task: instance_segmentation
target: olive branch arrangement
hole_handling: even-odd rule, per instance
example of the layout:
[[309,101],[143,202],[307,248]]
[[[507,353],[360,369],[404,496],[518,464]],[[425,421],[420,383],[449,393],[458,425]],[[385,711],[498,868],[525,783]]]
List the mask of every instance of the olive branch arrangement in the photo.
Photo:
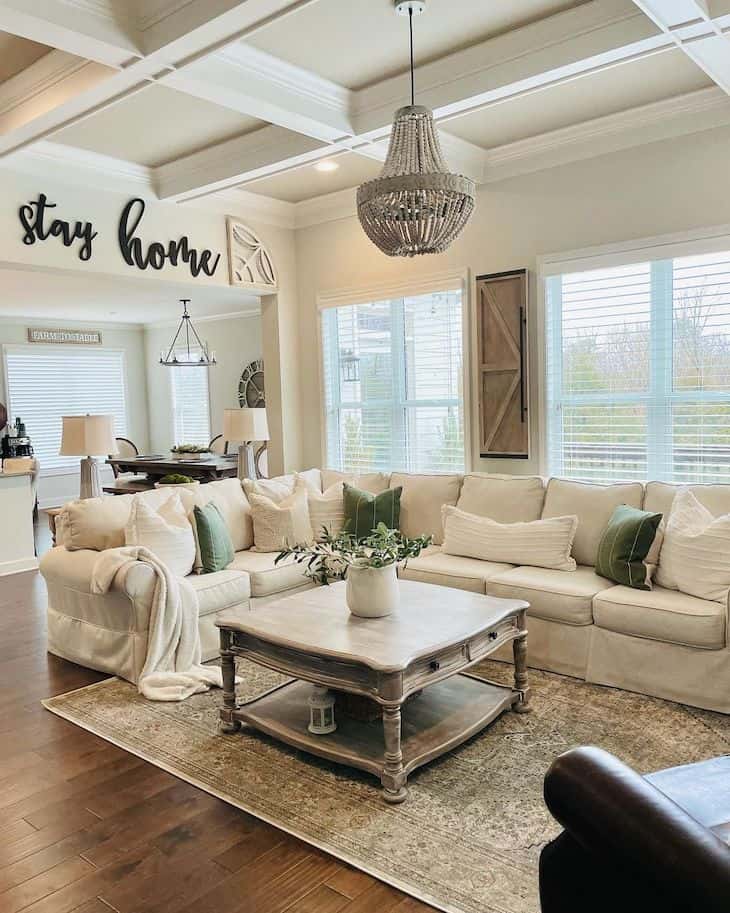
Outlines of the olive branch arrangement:
[[407,538],[398,530],[389,528],[381,521],[368,537],[359,540],[345,528],[334,537],[325,526],[321,540],[310,544],[297,544],[284,548],[275,559],[276,564],[292,555],[298,564],[306,564],[305,575],[316,582],[327,586],[330,581],[344,579],[350,566],[380,568],[416,557],[432,542],[432,535]]

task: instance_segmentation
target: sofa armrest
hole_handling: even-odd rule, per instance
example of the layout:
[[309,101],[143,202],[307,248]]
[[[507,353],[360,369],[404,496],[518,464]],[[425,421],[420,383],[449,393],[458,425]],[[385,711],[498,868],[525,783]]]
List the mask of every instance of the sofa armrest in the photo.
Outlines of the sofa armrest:
[[[100,552],[86,549],[71,551],[62,546],[57,546],[44,554],[40,559],[39,568],[47,583],[50,597],[62,589],[68,598],[77,592],[80,601],[87,602],[90,595],[93,568],[99,556]],[[130,600],[133,614],[129,627],[136,631],[146,631],[156,583],[156,575],[151,566],[142,562],[135,561],[130,563],[115,576],[109,596],[120,595]],[[94,594],[93,600],[105,600],[105,595]]]
[[640,775],[610,754],[597,748],[585,747],[568,751],[553,762],[545,778],[544,793],[548,808],[569,834],[594,858],[613,868],[633,873],[636,880],[655,885],[658,892],[667,891],[677,903],[677,909],[701,910],[705,913],[725,913],[730,907],[730,849],[716,836]]

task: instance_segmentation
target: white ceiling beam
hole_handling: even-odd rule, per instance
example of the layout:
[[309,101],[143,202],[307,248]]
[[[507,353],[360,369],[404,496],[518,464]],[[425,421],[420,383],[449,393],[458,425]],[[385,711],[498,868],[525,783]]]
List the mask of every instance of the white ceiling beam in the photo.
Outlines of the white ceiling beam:
[[635,4],[661,29],[663,33],[716,83],[724,91],[730,95],[730,43],[726,34],[730,24],[728,15],[713,18],[708,3],[703,0],[634,0]]
[[8,32],[111,67],[123,67],[142,56],[128,4],[123,1],[115,4],[107,0],[98,0],[93,13],[61,0],[37,0],[31,4],[28,0],[0,0],[0,30]]

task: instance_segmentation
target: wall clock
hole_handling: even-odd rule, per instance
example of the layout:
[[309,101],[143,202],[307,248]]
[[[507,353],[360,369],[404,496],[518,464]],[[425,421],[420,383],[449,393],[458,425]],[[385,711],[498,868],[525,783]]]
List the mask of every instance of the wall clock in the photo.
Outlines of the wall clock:
[[263,360],[259,359],[253,361],[245,367],[242,373],[238,389],[239,405],[243,408],[260,408],[265,406],[264,367]]

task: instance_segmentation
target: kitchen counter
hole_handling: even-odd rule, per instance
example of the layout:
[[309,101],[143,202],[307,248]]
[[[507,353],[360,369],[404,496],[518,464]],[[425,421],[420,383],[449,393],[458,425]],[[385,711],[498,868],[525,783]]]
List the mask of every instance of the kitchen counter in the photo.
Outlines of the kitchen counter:
[[33,518],[34,498],[32,486],[32,471],[24,471],[0,473],[0,576],[35,569],[38,563],[35,553]]

